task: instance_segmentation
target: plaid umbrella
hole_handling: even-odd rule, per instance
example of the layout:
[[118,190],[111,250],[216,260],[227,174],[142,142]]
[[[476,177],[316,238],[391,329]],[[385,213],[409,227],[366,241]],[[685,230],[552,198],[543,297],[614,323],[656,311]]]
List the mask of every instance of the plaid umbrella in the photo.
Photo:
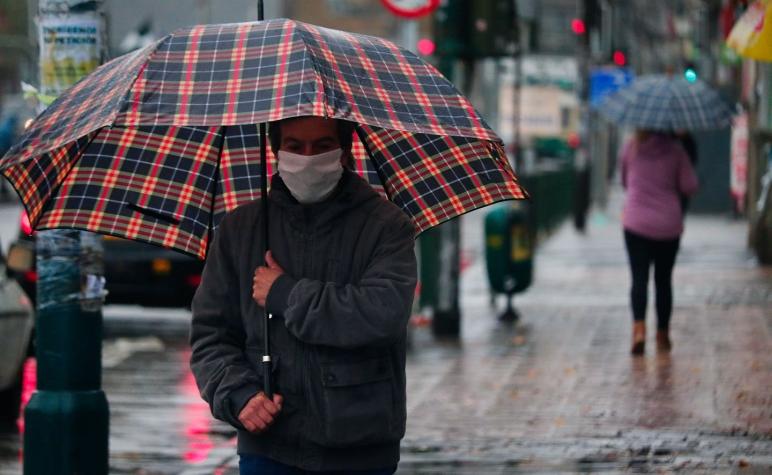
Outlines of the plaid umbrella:
[[[418,232],[477,208],[503,200],[524,198],[500,141],[467,100],[431,66],[413,54],[383,39],[328,29],[286,19],[261,22],[197,26],[176,31],[152,45],[109,62],[65,92],[35,120],[24,137],[0,161],[0,171],[18,191],[34,228],[75,228],[157,244],[204,258],[212,233],[225,213],[260,196],[260,141],[257,124],[303,115],[316,115],[356,122],[355,169],[411,217]],[[268,151],[268,175],[276,164]]]
[[673,78],[662,75],[651,75],[638,78],[631,85],[606,98],[598,107],[600,112],[611,121],[644,129],[665,131],[684,130],[700,130],[726,127],[730,126],[733,113],[730,107],[716,92],[701,81],[690,82],[683,78]]

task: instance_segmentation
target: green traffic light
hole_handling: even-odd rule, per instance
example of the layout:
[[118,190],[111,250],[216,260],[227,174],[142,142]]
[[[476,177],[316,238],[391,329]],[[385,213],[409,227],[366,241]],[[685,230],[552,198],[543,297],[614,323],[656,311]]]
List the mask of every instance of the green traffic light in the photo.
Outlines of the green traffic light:
[[685,70],[684,75],[685,79],[689,82],[694,82],[696,81],[698,77],[697,73],[694,69],[690,68],[689,68]]

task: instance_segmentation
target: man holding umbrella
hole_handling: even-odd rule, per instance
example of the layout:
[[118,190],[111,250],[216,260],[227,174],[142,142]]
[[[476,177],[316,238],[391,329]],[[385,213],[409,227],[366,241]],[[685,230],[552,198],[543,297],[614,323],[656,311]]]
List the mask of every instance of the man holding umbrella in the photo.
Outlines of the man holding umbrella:
[[[215,416],[239,428],[239,448],[245,472],[298,471],[394,471],[405,426],[405,329],[416,281],[414,236],[468,212],[506,200],[525,199],[502,142],[465,97],[430,64],[384,39],[324,28],[289,19],[197,26],[180,29],[147,47],[107,63],[66,92],[32,123],[23,137],[0,161],[0,172],[15,186],[34,229],[76,228],[155,244],[209,260],[193,305],[192,366],[200,390]],[[272,123],[271,143],[279,168],[268,197],[265,124]],[[359,140],[352,168],[352,128]],[[371,186],[383,189],[387,202]]]
[[[383,198],[347,166],[351,163],[352,123],[344,121],[307,116],[271,123],[270,144],[278,160],[279,175],[274,175],[269,200],[270,229],[268,233],[271,249],[262,265],[259,225],[262,218],[258,200],[228,213],[219,226],[193,306],[191,367],[214,416],[237,427],[241,473],[299,473],[303,470],[368,473],[394,473],[399,457],[399,442],[405,432],[405,365],[406,331],[416,280],[413,223],[396,205]],[[270,326],[275,393],[271,401],[262,391],[261,325],[263,307],[272,315]]]

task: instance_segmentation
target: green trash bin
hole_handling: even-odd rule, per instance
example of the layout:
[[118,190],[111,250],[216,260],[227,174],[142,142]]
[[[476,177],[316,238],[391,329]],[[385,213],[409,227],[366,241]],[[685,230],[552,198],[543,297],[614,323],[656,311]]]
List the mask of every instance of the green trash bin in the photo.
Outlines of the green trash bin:
[[489,284],[493,293],[507,295],[507,305],[506,309],[499,319],[503,321],[516,321],[519,317],[513,306],[513,298],[515,294],[524,291],[531,286],[533,269],[533,233],[529,226],[528,203],[519,201],[506,203],[495,207],[485,217],[485,254]]

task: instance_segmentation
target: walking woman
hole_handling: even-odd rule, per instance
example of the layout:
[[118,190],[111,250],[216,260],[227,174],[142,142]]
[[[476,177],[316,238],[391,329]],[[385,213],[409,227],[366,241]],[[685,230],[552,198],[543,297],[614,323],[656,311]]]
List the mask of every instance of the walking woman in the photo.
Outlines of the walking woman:
[[647,131],[638,131],[622,150],[621,157],[622,184],[626,191],[623,218],[624,233],[632,277],[632,285],[630,295],[633,318],[632,354],[637,355],[643,354],[645,349],[646,329],[645,321],[648,295],[647,291],[650,271],[653,263],[656,294],[657,334],[656,341],[658,351],[670,351],[669,326],[673,303],[672,294],[672,273],[683,229],[684,213],[681,203],[682,197],[694,194],[697,190],[698,180],[688,155],[678,140],[669,134]]

